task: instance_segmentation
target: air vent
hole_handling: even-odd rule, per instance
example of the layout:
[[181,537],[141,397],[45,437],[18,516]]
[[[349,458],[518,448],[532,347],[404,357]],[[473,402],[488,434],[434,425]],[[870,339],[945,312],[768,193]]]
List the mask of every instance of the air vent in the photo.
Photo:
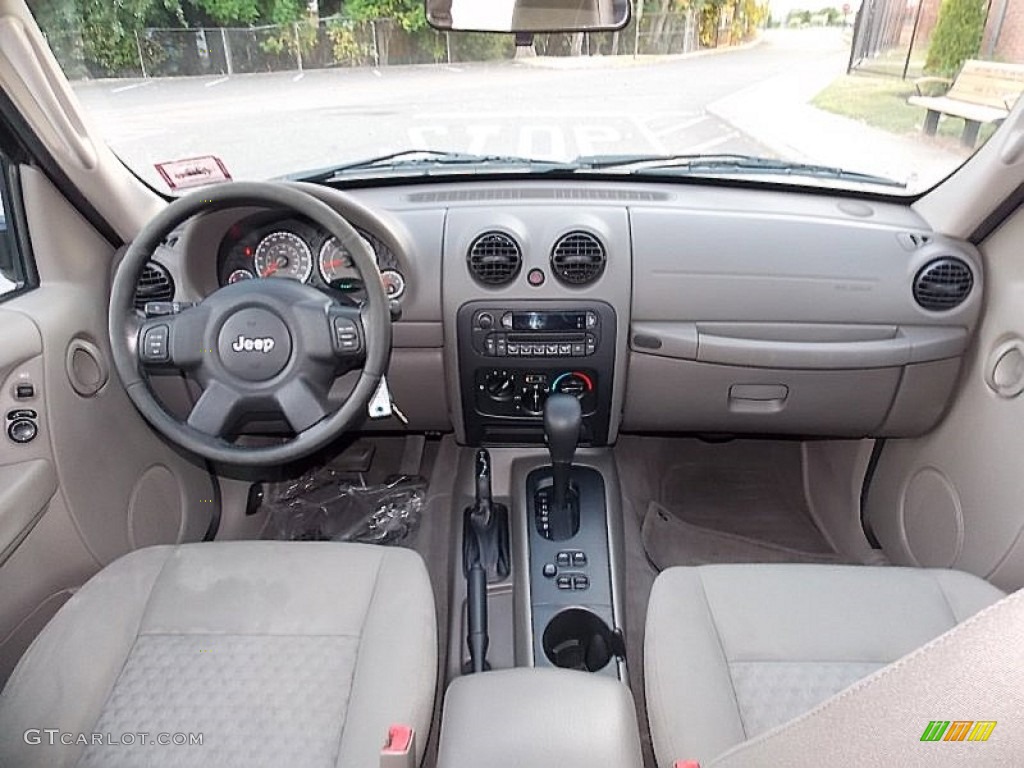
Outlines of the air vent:
[[146,263],[137,284],[134,300],[134,304],[137,309],[143,309],[146,303],[152,301],[172,301],[175,291],[173,280],[165,268],[157,262],[150,261]]
[[479,282],[489,285],[501,285],[509,282],[517,276],[521,268],[522,258],[518,243],[510,236],[501,232],[489,232],[480,236],[472,243],[467,256],[467,261],[470,271]]
[[584,232],[572,232],[561,237],[552,249],[551,262],[552,271],[559,280],[567,284],[579,286],[591,283],[602,274],[605,264],[605,253],[603,245],[594,235]]
[[968,264],[959,258],[946,257],[930,261],[920,270],[915,278],[913,290],[915,300],[924,309],[935,311],[949,310],[961,304],[968,296],[973,286],[973,274]]

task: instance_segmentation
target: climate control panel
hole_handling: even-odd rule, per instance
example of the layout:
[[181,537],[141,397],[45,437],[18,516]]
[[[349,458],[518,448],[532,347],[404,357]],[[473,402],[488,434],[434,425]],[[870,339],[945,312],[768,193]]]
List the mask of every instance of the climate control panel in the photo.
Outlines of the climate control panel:
[[534,444],[543,442],[542,418],[545,402],[552,393],[569,393],[579,399],[583,415],[581,444],[602,445],[607,442],[615,354],[616,314],[609,304],[592,301],[510,301],[500,306],[493,301],[468,303],[460,307],[457,318],[460,385],[467,441],[473,444]]
[[598,373],[592,369],[552,370],[527,369],[520,370],[503,368],[480,368],[476,369],[475,391],[476,409],[478,413],[499,416],[541,416],[546,398],[553,393],[571,394],[579,399],[584,416],[592,414],[597,406],[597,391]]

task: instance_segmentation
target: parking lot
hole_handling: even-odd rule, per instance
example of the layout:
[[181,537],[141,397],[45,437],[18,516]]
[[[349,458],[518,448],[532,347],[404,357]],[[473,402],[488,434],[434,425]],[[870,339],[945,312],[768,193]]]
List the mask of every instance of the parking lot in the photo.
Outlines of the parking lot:
[[408,148],[431,148],[494,154],[514,154],[546,159],[570,159],[578,155],[622,152],[681,153],[734,152],[767,154],[766,148],[706,110],[716,101],[795,67],[835,66],[843,54],[837,34],[821,47],[771,39],[750,47],[692,57],[635,60],[628,56],[572,61],[512,61],[471,64],[322,70],[219,77],[78,82],[74,87],[117,153],[150,182],[159,184],[152,163],[204,154],[220,155],[235,178],[266,178]]

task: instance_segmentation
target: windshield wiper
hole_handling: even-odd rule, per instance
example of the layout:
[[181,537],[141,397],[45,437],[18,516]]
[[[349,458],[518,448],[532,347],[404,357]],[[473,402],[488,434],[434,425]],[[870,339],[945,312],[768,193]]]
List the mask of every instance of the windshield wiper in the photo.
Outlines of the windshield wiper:
[[329,182],[351,173],[366,170],[407,172],[411,170],[426,173],[439,169],[446,171],[454,167],[462,167],[475,170],[482,167],[523,170],[530,172],[564,170],[577,170],[577,164],[515,156],[477,154],[434,150],[412,149],[382,155],[322,169],[291,174],[285,177],[289,179],[317,183]]
[[581,169],[594,170],[619,170],[630,173],[641,174],[646,172],[690,174],[722,174],[727,173],[785,175],[804,177],[816,177],[905,188],[905,184],[885,177],[824,165],[795,162],[742,154],[724,154],[694,154],[660,155],[653,154],[580,156],[575,161]]

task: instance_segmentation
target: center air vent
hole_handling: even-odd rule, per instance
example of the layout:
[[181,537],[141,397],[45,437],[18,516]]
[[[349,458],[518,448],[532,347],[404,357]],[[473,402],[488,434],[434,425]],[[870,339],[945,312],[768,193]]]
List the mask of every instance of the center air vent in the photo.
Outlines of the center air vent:
[[916,302],[924,309],[935,311],[949,310],[961,304],[968,296],[973,286],[973,274],[968,264],[961,259],[950,257],[931,260],[918,273],[913,284],[913,292]]
[[509,282],[517,276],[521,268],[522,258],[518,243],[510,236],[502,232],[493,231],[483,234],[476,238],[470,247],[467,257],[468,269],[479,282],[489,285],[501,285]]
[[165,268],[157,262],[150,261],[146,263],[137,284],[134,300],[134,304],[137,309],[143,309],[148,301],[172,301],[175,291],[173,280]]
[[605,253],[603,245],[595,236],[589,233],[577,231],[562,236],[554,245],[551,256],[552,271],[559,280],[567,284],[579,286],[594,282],[602,273],[605,266]]

